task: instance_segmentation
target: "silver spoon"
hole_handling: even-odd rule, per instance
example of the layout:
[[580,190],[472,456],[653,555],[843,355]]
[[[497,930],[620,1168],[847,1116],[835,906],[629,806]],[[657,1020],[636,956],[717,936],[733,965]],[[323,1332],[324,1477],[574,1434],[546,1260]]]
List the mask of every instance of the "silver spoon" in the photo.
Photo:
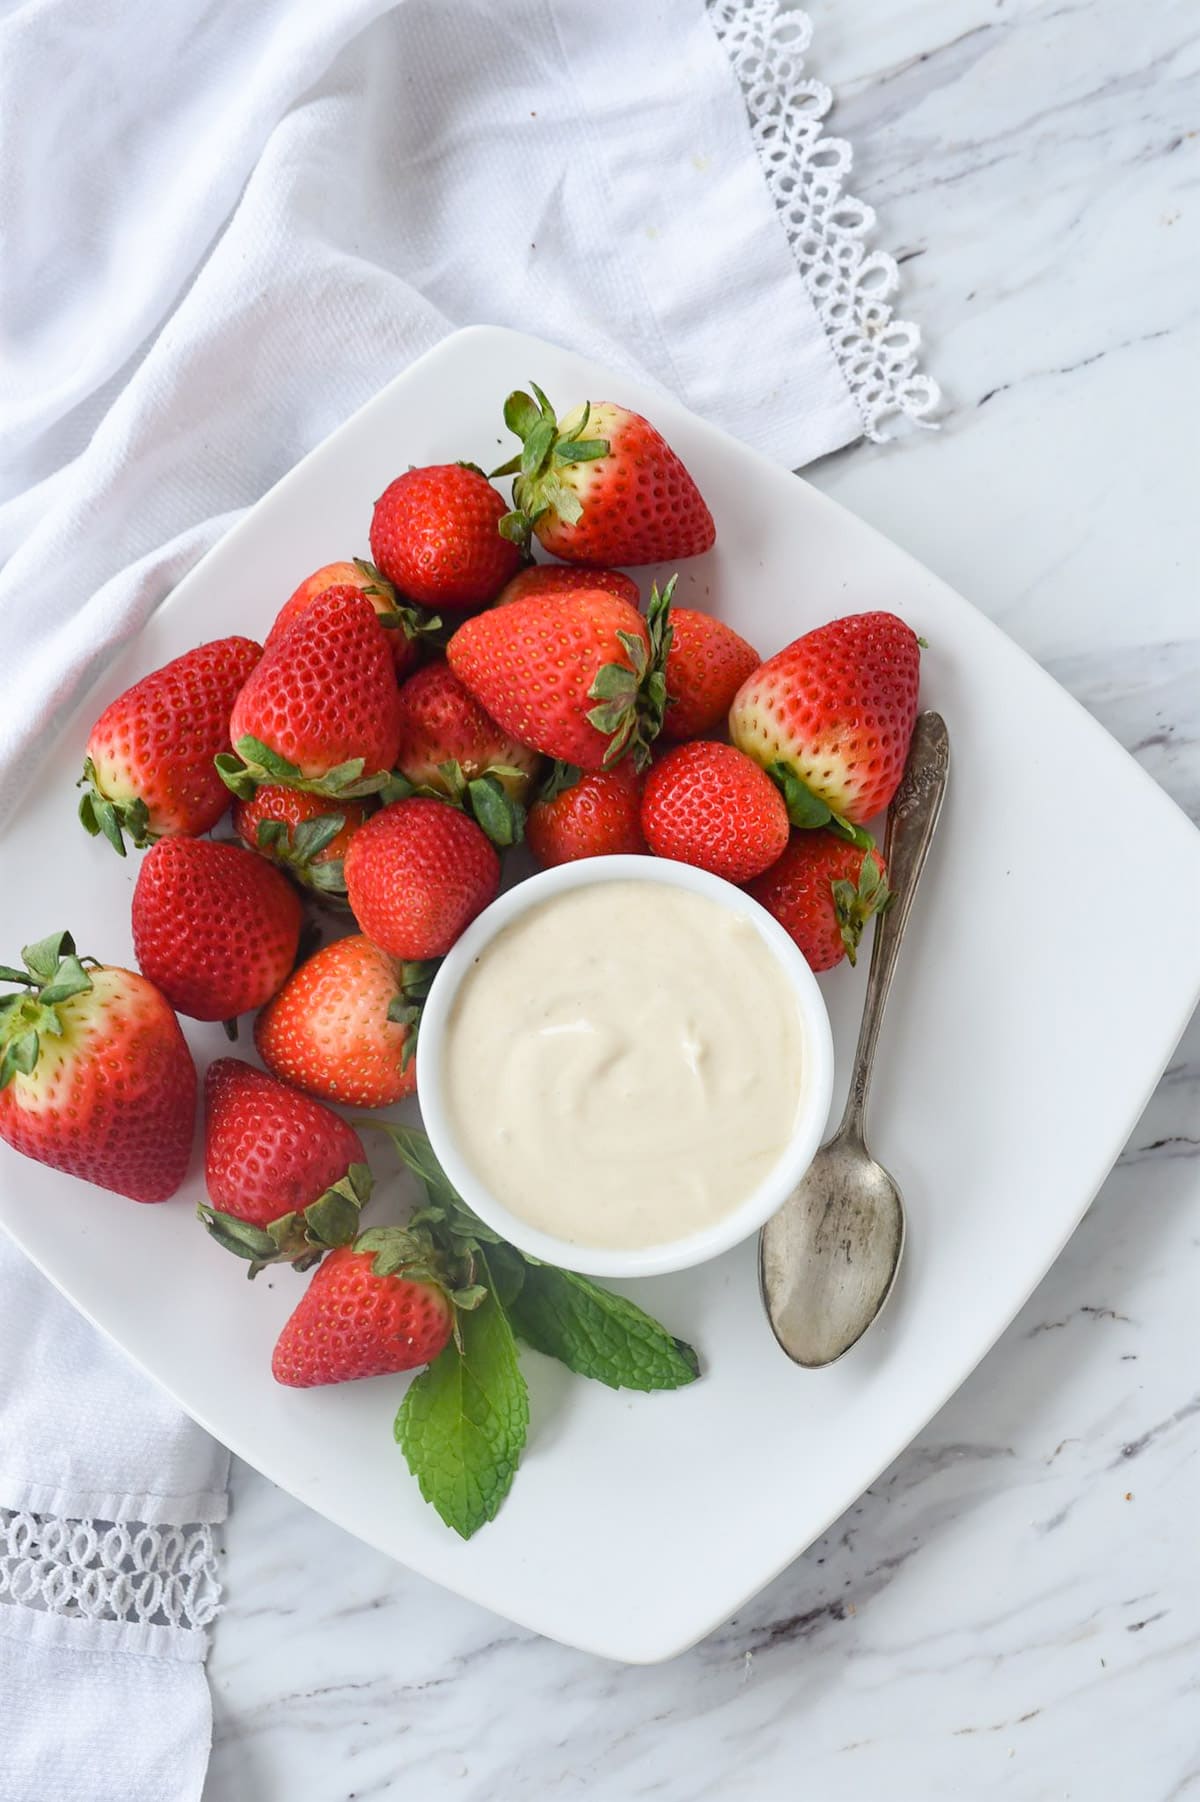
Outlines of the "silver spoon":
[[818,1152],[809,1169],[784,1206],[761,1230],[758,1275],[764,1305],[778,1344],[798,1365],[818,1369],[840,1358],[864,1334],[889,1298],[906,1239],[902,1194],[890,1174],[870,1156],[865,1142],[863,1120],[880,1026],[914,895],[941,809],[948,774],[949,742],[944,720],[933,711],[918,717],[904,775],[889,814],[884,851],[894,902],[877,920],[862,1020],[845,1111],[836,1133]]

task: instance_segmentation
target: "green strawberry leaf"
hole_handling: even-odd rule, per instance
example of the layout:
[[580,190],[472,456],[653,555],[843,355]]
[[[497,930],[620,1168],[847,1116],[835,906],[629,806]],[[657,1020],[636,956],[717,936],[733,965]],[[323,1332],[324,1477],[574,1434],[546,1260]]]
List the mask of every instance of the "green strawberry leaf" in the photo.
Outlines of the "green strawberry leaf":
[[528,1265],[522,1287],[510,1306],[516,1331],[533,1348],[564,1363],[569,1369],[613,1387],[650,1391],[681,1387],[699,1376],[699,1362],[693,1347],[669,1334],[665,1328],[631,1302],[578,1274],[539,1263]]
[[495,846],[505,849],[521,842],[524,836],[525,810],[523,805],[509,796],[499,778],[489,772],[468,782],[465,791],[474,819]]
[[783,796],[791,824],[800,829],[809,830],[828,825],[833,816],[827,803],[817,796],[787,764],[778,762],[768,768],[767,773],[779,788]]
[[853,824],[841,815],[836,813],[831,813],[827,828],[837,836],[867,852],[873,849],[875,842],[872,836],[860,826]]
[[466,1539],[494,1518],[513,1481],[527,1435],[529,1414],[527,1386],[520,1368],[515,1337],[505,1309],[492,1291],[475,1306],[457,1316],[458,1332],[435,1361],[412,1381],[396,1416],[394,1433],[422,1495],[450,1528]]
[[31,1031],[7,1042],[0,1060],[0,1090],[4,1089],[16,1074],[31,1075],[36,1065],[40,1049],[39,1037],[36,1031]]

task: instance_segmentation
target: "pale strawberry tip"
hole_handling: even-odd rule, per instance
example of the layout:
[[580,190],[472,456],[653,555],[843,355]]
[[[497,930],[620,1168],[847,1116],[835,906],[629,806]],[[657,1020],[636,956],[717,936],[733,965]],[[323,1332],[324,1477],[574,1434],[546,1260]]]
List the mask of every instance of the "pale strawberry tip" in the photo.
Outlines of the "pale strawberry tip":
[[23,971],[11,966],[0,966],[0,982],[15,983],[25,992],[0,998],[0,1091],[18,1074],[29,1076],[34,1072],[40,1054],[42,1034],[60,1035],[62,1029],[56,1009],[57,1005],[92,989],[93,983],[84,966],[85,960],[95,965],[96,960],[79,958],[71,933],[62,930],[22,949]]
[[504,403],[504,423],[522,442],[522,451],[490,473],[493,479],[513,474],[513,508],[497,523],[500,533],[528,554],[532,532],[538,520],[551,510],[566,524],[576,524],[583,514],[578,497],[556,476],[556,467],[605,458],[611,450],[608,439],[584,437],[590,418],[590,403],[585,402],[563,430],[547,395],[532,381],[533,398],[521,390],[511,392]]
[[247,1276],[252,1279],[270,1264],[288,1263],[300,1273],[320,1261],[326,1251],[351,1242],[358,1231],[361,1212],[373,1190],[373,1175],[365,1163],[352,1163],[344,1176],[304,1209],[286,1212],[263,1228],[205,1204],[197,1205],[197,1215],[221,1248],[249,1262]]
[[94,762],[88,756],[76,787],[88,787],[80,799],[78,811],[79,819],[91,837],[103,835],[120,857],[127,855],[124,839],[126,832],[135,847],[140,849],[154,842],[154,836],[149,830],[149,810],[140,796],[128,801],[115,801],[104,793]]
[[786,763],[776,762],[765,771],[783,795],[790,823],[800,830],[826,829],[867,852],[873,849],[875,842],[871,834],[833,810]]

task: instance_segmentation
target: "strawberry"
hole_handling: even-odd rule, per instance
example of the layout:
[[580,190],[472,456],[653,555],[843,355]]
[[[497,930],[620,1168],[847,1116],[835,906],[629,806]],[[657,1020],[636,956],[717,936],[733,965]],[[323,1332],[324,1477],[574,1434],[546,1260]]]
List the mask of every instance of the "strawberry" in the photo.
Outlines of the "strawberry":
[[620,571],[589,568],[576,565],[532,564],[521,570],[508,582],[497,597],[495,605],[502,606],[534,593],[561,592],[584,588],[602,588],[637,607],[640,603],[640,592],[635,581]]
[[334,803],[299,790],[276,785],[258,787],[249,799],[234,802],[233,826],[245,845],[280,865],[305,886],[323,894],[345,895],[343,860],[350,841],[368,815],[364,803],[351,801]]
[[372,556],[385,577],[407,596],[426,607],[455,610],[489,604],[521,565],[521,551],[498,532],[505,505],[482,472],[469,465],[455,463],[408,470],[391,483],[375,504],[370,533]]
[[465,622],[451,638],[446,654],[452,671],[492,716],[515,738],[548,756],[592,772],[611,765],[629,750],[639,768],[649,759],[649,747],[661,724],[667,691],[660,660],[668,626],[673,580],[661,596],[653,589],[646,620],[627,601],[601,588],[536,593]]
[[549,553],[573,563],[623,566],[675,560],[707,552],[716,539],[713,519],[693,479],[658,431],[646,419],[614,403],[584,404],[559,421],[544,393],[531,383],[535,399],[520,391],[510,394],[504,408],[505,423],[522,441],[522,453],[493,473],[513,476],[513,510],[502,520],[500,530],[526,548],[532,531]]
[[726,623],[705,612],[675,605],[670,614],[671,635],[665,665],[668,706],[663,720],[662,737],[673,742],[706,735],[723,723],[735,694],[761,661],[756,651]]
[[640,824],[641,778],[628,758],[608,770],[584,775],[568,766],[558,764],[529,812],[525,835],[531,850],[543,868],[594,856],[644,853],[647,848]]
[[789,826],[786,807],[778,789],[756,764],[733,746],[696,740],[668,751],[648,774],[642,798],[641,823],[647,843],[656,855],[695,865],[735,883],[745,882],[764,871],[781,855],[788,841]]
[[384,786],[399,740],[399,696],[391,650],[369,602],[356,587],[330,587],[309,604],[272,643],[235,701],[228,733],[237,756],[226,753],[216,759],[223,780],[239,798],[248,798],[259,783],[281,784],[340,799],[356,798]]
[[372,941],[393,956],[410,962],[444,956],[465,928],[499,891],[500,865],[496,851],[478,824],[442,800],[411,798],[387,805],[356,834],[344,865],[349,902],[358,924]]
[[300,899],[280,871],[241,846],[201,839],[164,839],[152,849],[140,868],[132,900],[132,934],[138,966],[178,1011],[196,1019],[231,1021],[266,1002],[286,981],[296,957],[302,923]]
[[396,760],[397,770],[414,791],[444,797],[468,809],[498,846],[513,844],[523,835],[524,802],[541,760],[538,754],[511,737],[485,711],[442,660],[428,664],[414,675],[401,688],[401,741]]
[[825,829],[795,833],[779,861],[748,885],[748,891],[788,932],[814,971],[828,970],[847,957],[854,964],[865,924],[873,914],[883,911],[890,898],[883,861],[878,852],[852,844]]
[[732,702],[728,723],[733,742],[782,782],[793,824],[815,828],[829,823],[854,828],[888,806],[903,772],[916,715],[919,678],[919,641],[907,624],[888,612],[871,612],[840,618],[799,638],[749,676]]
[[221,1058],[210,1064],[205,1081],[205,1135],[206,1181],[211,1206],[198,1208],[199,1216],[222,1247],[249,1261],[251,1277],[267,1264],[286,1261],[303,1270],[318,1261],[325,1249],[349,1243],[358,1232],[359,1212],[371,1194],[372,1180],[359,1134],[329,1108],[239,1059]]
[[418,662],[423,637],[437,629],[442,622],[424,611],[406,604],[374,565],[361,559],[342,561],[322,566],[298,586],[277,614],[266,641],[265,649],[320,595],[332,587],[355,587],[371,602],[391,648],[398,679],[402,679]]
[[79,804],[79,817],[90,834],[103,833],[118,854],[125,855],[124,832],[138,848],[163,837],[202,834],[218,823],[229,804],[229,795],[212,761],[228,744],[230,714],[238,694],[263,652],[257,643],[241,636],[203,644],[142,679],[107,706],[90,732],[81,784],[89,785]]
[[25,1156],[142,1203],[164,1201],[179,1188],[188,1166],[194,1123],[197,1072],[174,1013],[159,990],[139,974],[77,957],[71,935],[61,932],[22,950],[25,971],[0,967],[0,980],[20,984],[24,991],[0,1000],[0,1137]]
[[428,988],[431,972],[402,965],[358,934],[329,943],[301,964],[259,1016],[255,1028],[255,1044],[264,1063],[276,1076],[324,1099],[349,1106],[382,1107],[402,1100],[416,1089],[412,1057],[420,998]]
[[303,1388],[395,1373],[432,1362],[446,1346],[453,1330],[454,1306],[442,1282],[437,1254],[425,1235],[394,1227],[372,1229],[354,1244],[334,1250],[319,1268],[278,1338],[272,1360],[272,1375],[283,1385]]

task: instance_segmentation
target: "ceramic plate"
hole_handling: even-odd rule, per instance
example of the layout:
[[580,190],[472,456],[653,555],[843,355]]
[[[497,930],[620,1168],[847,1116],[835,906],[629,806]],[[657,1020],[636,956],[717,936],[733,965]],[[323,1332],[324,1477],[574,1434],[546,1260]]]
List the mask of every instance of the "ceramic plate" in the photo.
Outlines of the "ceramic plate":
[[[1056,1256],[1122,1147],[1200,992],[1200,944],[1191,907],[1149,910],[1151,895],[1193,896],[1200,887],[1200,838],[1162,792],[1064,691],[956,593],[837,505],[665,399],[557,348],[486,327],[451,337],[393,383],[271,491],[197,567],[104,675],[63,737],[5,844],[5,868],[22,872],[0,892],[0,954],[63,926],[104,961],[130,961],[129,897],[136,870],[74,824],[75,780],[90,719],[132,680],[202,640],[237,631],[261,636],[290,588],[317,565],[365,551],[372,501],[406,464],[499,457],[504,394],[533,376],[559,403],[614,397],[652,414],[695,475],[718,521],[716,550],[681,568],[679,598],[723,613],[766,654],[832,615],[890,607],[927,639],[921,699],[945,714],[954,746],[951,790],[903,954],[880,1049],[870,1120],[872,1142],[908,1197],[910,1243],[897,1291],[881,1323],[843,1362],[819,1375],[796,1370],[776,1347],[759,1307],[752,1243],[702,1269],[636,1284],[630,1292],[700,1349],[706,1376],[690,1390],[657,1397],[610,1392],[528,1353],[533,1428],[517,1482],[498,1519],[465,1545],[422,1503],[391,1438],[398,1383],[387,1378],[313,1393],[277,1388],[268,1373],[272,1344],[300,1289],[287,1270],[248,1284],[192,1217],[203,1187],[198,1153],[185,1192],[164,1207],[139,1207],[0,1151],[0,1220],[55,1283],[204,1426],[291,1493],[395,1558],[517,1622],[576,1646],[632,1662],[666,1659],[716,1626],[818,1536],[904,1447],[987,1351]],[[843,1082],[861,1000],[862,967],[825,978]],[[227,1050],[219,1026],[189,1031],[201,1064]]]

